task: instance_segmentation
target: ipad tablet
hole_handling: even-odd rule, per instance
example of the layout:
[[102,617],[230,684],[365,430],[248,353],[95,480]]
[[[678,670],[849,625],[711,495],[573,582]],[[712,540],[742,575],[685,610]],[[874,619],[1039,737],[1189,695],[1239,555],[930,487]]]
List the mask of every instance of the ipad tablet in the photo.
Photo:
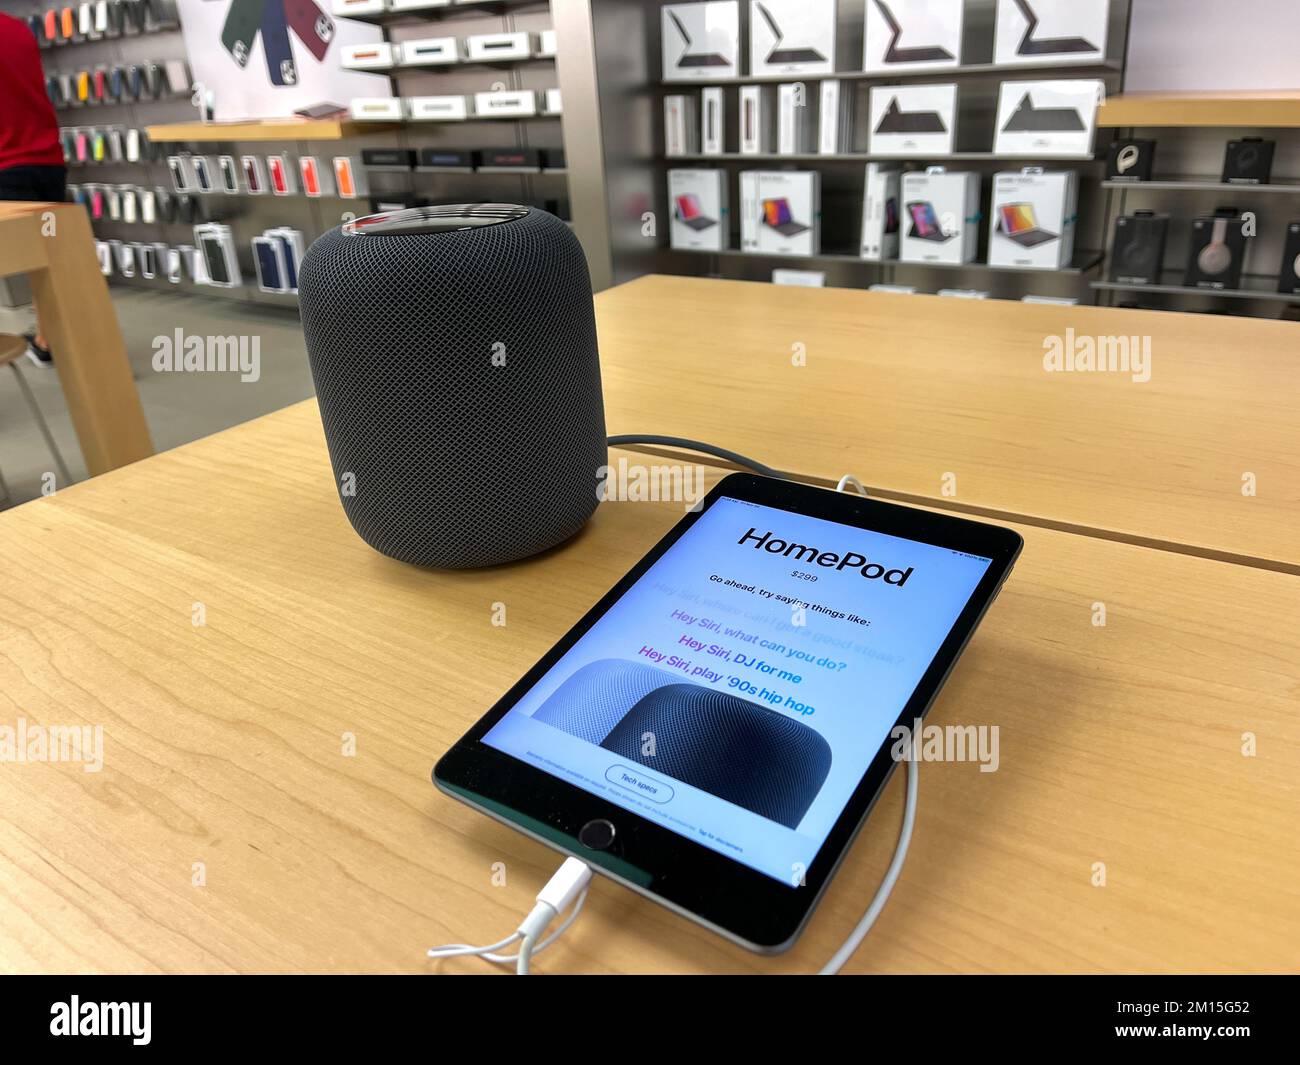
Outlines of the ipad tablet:
[[771,953],[787,949],[798,936],[896,764],[894,729],[923,717],[1014,563],[1022,539],[1005,528],[785,481],[738,473],[724,479],[553,647],[437,764],[432,775],[438,788],[750,949]]

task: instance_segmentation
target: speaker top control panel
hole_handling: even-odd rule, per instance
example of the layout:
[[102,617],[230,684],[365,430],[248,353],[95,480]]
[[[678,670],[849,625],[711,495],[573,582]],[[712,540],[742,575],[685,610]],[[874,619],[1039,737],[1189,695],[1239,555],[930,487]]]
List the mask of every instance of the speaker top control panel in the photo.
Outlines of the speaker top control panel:
[[340,230],[347,235],[410,235],[443,233],[483,227],[520,219],[528,215],[530,208],[511,204],[461,204],[417,207],[366,216],[345,223]]

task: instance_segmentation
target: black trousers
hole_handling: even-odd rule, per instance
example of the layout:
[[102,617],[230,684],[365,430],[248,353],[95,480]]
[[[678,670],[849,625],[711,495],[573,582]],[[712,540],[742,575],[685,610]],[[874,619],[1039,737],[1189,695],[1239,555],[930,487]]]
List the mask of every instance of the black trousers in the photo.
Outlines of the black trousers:
[[0,170],[0,200],[42,201],[61,202],[67,199],[66,185],[67,169],[62,166],[21,166]]

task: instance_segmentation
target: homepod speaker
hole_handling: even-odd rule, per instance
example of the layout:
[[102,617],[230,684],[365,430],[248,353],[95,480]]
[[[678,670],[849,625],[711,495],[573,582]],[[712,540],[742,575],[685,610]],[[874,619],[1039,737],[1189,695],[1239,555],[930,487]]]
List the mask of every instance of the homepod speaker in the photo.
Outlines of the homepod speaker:
[[1129,284],[1154,284],[1159,282],[1164,256],[1169,218],[1150,211],[1135,211],[1132,215],[1122,216],[1116,219],[1110,267],[1110,281]]
[[532,716],[535,721],[545,723],[592,744],[599,745],[626,714],[648,693],[660,687],[678,682],[678,676],[643,662],[615,659],[599,659],[578,669],[566,679]]
[[1300,293],[1300,220],[1288,224],[1285,238],[1283,255],[1279,279],[1279,293]]
[[597,506],[598,471],[606,462],[606,441],[592,293],[586,261],[577,239],[558,217],[522,205],[476,204],[420,207],[359,218],[329,231],[310,246],[298,272],[301,319],[336,486],[348,520],[363,539],[378,551],[401,561],[444,568],[471,568],[507,562],[540,552],[573,536]]

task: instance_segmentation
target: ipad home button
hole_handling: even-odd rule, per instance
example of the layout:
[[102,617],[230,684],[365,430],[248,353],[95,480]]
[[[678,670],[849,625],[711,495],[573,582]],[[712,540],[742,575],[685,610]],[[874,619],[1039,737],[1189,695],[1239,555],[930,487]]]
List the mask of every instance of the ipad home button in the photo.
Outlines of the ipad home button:
[[587,848],[600,851],[608,849],[613,843],[616,833],[615,825],[606,819],[595,819],[586,823],[581,829],[578,835],[579,841]]

